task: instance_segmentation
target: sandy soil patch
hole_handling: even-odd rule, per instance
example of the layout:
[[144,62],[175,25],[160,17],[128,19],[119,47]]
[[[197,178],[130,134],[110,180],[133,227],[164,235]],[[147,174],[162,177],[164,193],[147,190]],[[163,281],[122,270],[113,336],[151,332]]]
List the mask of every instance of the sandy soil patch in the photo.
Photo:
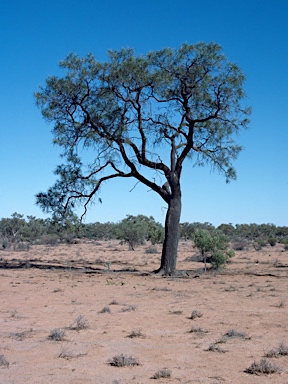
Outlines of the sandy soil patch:
[[62,383],[74,384],[183,383],[254,383],[288,383],[288,355],[277,355],[265,359],[281,368],[281,372],[268,375],[256,375],[245,372],[255,362],[260,362],[270,350],[288,344],[288,252],[284,252],[282,246],[266,247],[259,251],[252,250],[236,252],[236,256],[222,273],[203,273],[203,264],[196,261],[197,255],[190,242],[180,242],[178,268],[186,271],[181,278],[162,277],[149,273],[159,266],[160,246],[157,254],[146,253],[147,246],[142,246],[133,251],[115,241],[99,242],[87,241],[79,244],[50,247],[37,245],[25,252],[0,252],[0,274],[1,294],[0,317],[0,383],[11,384]]

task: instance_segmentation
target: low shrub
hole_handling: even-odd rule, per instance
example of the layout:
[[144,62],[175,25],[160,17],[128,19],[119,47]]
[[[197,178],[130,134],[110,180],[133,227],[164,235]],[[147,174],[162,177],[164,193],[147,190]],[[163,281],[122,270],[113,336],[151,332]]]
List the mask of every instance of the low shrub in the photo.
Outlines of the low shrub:
[[277,239],[275,238],[270,238],[269,237],[268,242],[270,245],[271,246],[275,246],[277,242]]
[[167,369],[162,369],[158,371],[152,376],[152,379],[171,378],[172,373],[171,370]]
[[55,329],[51,331],[49,337],[48,335],[48,339],[50,339],[56,341],[61,341],[65,340],[65,331],[60,329]]
[[69,328],[69,329],[74,330],[80,330],[85,329],[89,327],[89,324],[85,317],[82,315],[81,315],[77,317],[77,318],[74,322]]
[[108,360],[108,364],[109,364],[112,366],[119,367],[132,366],[136,366],[140,365],[139,361],[136,359],[130,356],[126,356],[122,354],[121,355],[117,355],[112,358],[113,359]]
[[261,359],[261,361],[260,362],[256,362],[254,361],[250,367],[245,370],[246,373],[259,375],[264,374],[268,374],[279,373],[282,371],[281,368],[272,363],[266,359]]

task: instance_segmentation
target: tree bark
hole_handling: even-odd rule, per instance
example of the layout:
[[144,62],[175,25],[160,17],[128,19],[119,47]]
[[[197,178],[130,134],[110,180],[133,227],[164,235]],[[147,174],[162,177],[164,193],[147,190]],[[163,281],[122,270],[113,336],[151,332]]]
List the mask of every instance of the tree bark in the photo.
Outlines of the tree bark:
[[165,239],[163,244],[161,262],[160,268],[155,272],[165,275],[174,275],[176,271],[177,253],[178,249],[179,235],[179,227],[181,212],[182,203],[181,202],[181,193],[180,190],[177,194],[172,197],[168,204],[168,210],[166,215],[165,226]]

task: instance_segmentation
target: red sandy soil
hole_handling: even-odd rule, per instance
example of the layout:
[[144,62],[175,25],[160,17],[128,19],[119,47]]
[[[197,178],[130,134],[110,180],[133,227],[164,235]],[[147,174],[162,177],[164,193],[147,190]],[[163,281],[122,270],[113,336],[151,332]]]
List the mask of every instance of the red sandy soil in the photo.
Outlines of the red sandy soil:
[[[226,383],[241,384],[288,383],[288,355],[266,359],[281,368],[281,372],[268,375],[258,375],[245,372],[253,362],[259,362],[269,350],[279,347],[281,342],[288,346],[288,275],[288,252],[280,245],[264,247],[261,251],[238,251],[223,273],[203,272],[203,263],[195,261],[196,251],[190,242],[181,242],[179,249],[178,269],[187,271],[180,277],[163,277],[150,273],[160,265],[160,245],[157,254],[146,253],[147,245],[139,247],[134,251],[128,251],[126,245],[121,245],[116,241],[88,241],[70,245],[60,245],[53,247],[38,245],[25,252],[0,251],[0,272],[1,294],[0,317],[0,384],[87,384],[201,383],[213,384]],[[137,359],[140,365],[120,367],[110,365],[108,361],[121,354]],[[54,329],[65,331],[64,340],[57,341],[48,337]],[[164,369],[171,370],[171,378],[152,379],[156,372]],[[73,329],[73,324],[80,315],[89,327],[79,330]],[[222,338],[230,330],[240,332],[240,336]],[[192,310],[202,316],[191,319]],[[101,313],[104,307],[109,307],[110,311]],[[129,337],[133,331],[136,337]]]

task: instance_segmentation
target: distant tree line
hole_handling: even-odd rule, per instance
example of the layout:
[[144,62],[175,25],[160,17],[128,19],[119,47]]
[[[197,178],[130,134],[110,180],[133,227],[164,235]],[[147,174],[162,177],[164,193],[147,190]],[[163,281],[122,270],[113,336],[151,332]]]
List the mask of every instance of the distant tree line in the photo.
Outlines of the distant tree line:
[[[128,215],[122,220],[116,223],[110,222],[102,223],[98,222],[84,224],[74,213],[69,213],[63,216],[42,219],[31,216],[24,217],[24,215],[17,213],[13,213],[10,218],[2,218],[0,221],[0,249],[26,250],[33,244],[44,244],[55,245],[59,243],[74,243],[81,239],[105,240],[118,239],[123,243],[127,243],[129,249],[133,250],[138,245],[148,242],[152,244],[163,243],[164,237],[164,228],[160,223],[156,222],[152,216],[138,215],[139,216]],[[180,224],[180,238],[183,240],[190,240],[203,242],[203,238],[210,241],[221,238],[223,244],[223,234],[228,242],[233,243],[234,250],[242,250],[249,246],[253,245],[257,250],[266,245],[274,246],[277,243],[281,243],[288,247],[288,227],[271,224],[223,224],[217,227],[214,226],[210,223],[198,223],[200,222],[191,223],[185,222]]]

